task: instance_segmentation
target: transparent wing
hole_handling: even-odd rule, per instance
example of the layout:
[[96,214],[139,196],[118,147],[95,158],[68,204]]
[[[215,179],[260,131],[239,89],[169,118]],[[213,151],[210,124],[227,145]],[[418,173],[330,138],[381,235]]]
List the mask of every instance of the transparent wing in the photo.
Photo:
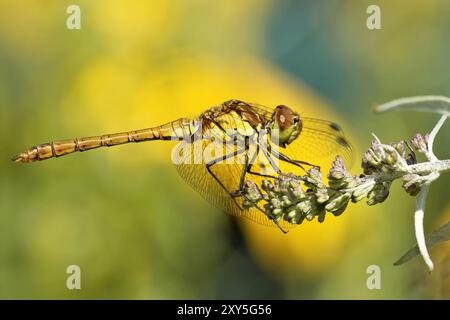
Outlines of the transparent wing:
[[311,118],[301,117],[303,127],[299,136],[290,144],[284,148],[278,150],[291,159],[304,161],[320,167],[323,173],[327,173],[331,166],[331,162],[335,159],[336,155],[341,156],[348,167],[350,167],[353,159],[352,148],[340,127],[336,124],[332,122]]
[[[253,129],[234,112],[219,114],[215,119],[216,123],[210,123],[204,128],[200,139],[193,142],[181,142],[174,151],[178,156],[176,167],[181,177],[207,200],[216,206],[223,209],[226,213],[246,218],[263,225],[276,227],[275,223],[262,212],[256,208],[244,210],[242,205],[243,199],[239,197],[233,197],[229,194],[239,189],[241,176],[245,166],[245,152],[242,144],[233,144],[230,134],[240,137],[253,133]],[[327,172],[337,153],[348,163],[352,158],[352,150],[339,126],[332,122],[311,118],[301,117],[302,123],[302,133],[285,149],[272,144],[272,148],[293,160],[303,161],[321,167],[323,172]],[[261,150],[252,166],[252,172],[277,176],[272,166]],[[269,156],[284,173],[292,172],[298,174],[304,174],[304,170],[298,167],[276,158],[273,153]],[[272,111],[262,106],[251,104],[252,108],[264,119],[269,119]],[[256,185],[261,186],[262,180],[269,178],[247,172],[244,179],[253,181]],[[286,230],[297,226],[282,220],[279,225]],[[252,145],[247,153],[250,158],[255,151],[255,145]],[[208,170],[207,164],[211,163],[215,162]],[[310,168],[304,165],[304,169]]]
[[[204,134],[210,138],[198,140],[192,143],[186,142],[181,142],[173,151],[180,156],[180,163],[175,165],[177,170],[180,175],[189,185],[203,196],[208,201],[214,205],[222,209],[227,213],[233,215],[246,218],[254,222],[267,226],[276,227],[275,223],[262,212],[255,207],[244,211],[242,204],[244,200],[240,197],[232,197],[230,193],[239,189],[240,185],[240,178],[245,165],[245,157],[242,147],[229,144],[223,144],[218,138],[222,133],[215,127]],[[212,150],[223,150],[223,155],[228,158],[219,161],[210,167],[210,173],[206,167],[212,160],[217,159],[217,153]],[[258,185],[261,185],[263,177],[257,175],[246,173],[245,180],[251,180]],[[296,226],[283,220],[280,225],[285,231]],[[201,163],[192,163],[194,158],[201,159]],[[249,154],[255,152],[254,148],[250,148]],[[209,140],[213,136],[217,138],[213,141]],[[260,168],[255,168],[255,171],[260,171]]]
[[[276,149],[283,154],[294,160],[304,161],[322,168],[322,172],[327,172],[331,166],[331,162],[335,159],[336,155],[340,155],[348,167],[351,167],[353,160],[353,154],[351,145],[345,136],[343,131],[339,125],[330,121],[300,116],[302,123],[302,131],[298,137],[289,145],[284,148],[272,145],[272,147]],[[262,117],[269,119],[273,110],[262,105],[251,103],[250,104]],[[280,162],[280,168],[282,172],[291,172],[303,175],[304,171],[297,167],[279,161]],[[305,168],[308,169],[307,165]]]

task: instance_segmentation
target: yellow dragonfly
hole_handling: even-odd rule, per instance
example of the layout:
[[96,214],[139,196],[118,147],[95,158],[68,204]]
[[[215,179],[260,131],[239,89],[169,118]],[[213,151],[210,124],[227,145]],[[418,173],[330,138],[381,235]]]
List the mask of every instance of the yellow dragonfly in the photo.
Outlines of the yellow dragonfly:
[[11,158],[16,162],[33,162],[61,156],[80,151],[84,151],[106,146],[114,146],[127,143],[157,140],[173,140],[178,142],[172,153],[172,160],[182,178],[206,199],[230,214],[245,217],[255,222],[269,226],[277,226],[283,231],[295,226],[284,220],[279,221],[269,216],[260,207],[243,209],[243,189],[246,181],[250,180],[260,186],[263,179],[275,179],[281,173],[303,174],[309,166],[328,166],[337,154],[349,162],[352,157],[352,150],[340,127],[333,122],[301,116],[289,107],[281,104],[272,109],[257,104],[236,100],[229,100],[202,113],[195,119],[182,118],[160,126],[134,131],[65,140],[60,140],[34,146]]

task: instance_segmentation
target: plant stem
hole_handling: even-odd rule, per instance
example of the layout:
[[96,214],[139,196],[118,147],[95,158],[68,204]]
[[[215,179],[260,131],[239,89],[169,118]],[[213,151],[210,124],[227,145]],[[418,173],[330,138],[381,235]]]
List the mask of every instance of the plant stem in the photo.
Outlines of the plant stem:
[[422,187],[422,189],[418,196],[416,204],[415,216],[414,217],[415,233],[419,249],[419,250],[431,273],[434,267],[434,265],[429,255],[426,244],[425,239],[423,225],[424,211],[427,194],[428,194],[429,187],[428,183]]
[[436,161],[438,160],[433,151],[433,146],[434,140],[437,134],[445,122],[447,118],[448,114],[444,114],[439,120],[431,132],[429,136],[428,147],[428,156],[430,161]]
[[450,159],[446,159],[448,160],[440,160],[429,162],[425,162],[412,165],[408,166],[412,173],[421,174],[425,174],[431,172],[438,172],[442,173],[448,171],[450,171]]

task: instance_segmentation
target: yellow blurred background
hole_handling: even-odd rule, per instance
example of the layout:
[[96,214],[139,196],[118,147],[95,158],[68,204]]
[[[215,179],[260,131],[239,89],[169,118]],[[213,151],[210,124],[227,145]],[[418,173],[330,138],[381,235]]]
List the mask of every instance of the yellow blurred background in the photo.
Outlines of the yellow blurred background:
[[[287,234],[225,215],[209,204],[180,179],[170,161],[171,142],[146,143],[99,150],[28,165],[12,164],[10,156],[29,146],[51,140],[145,128],[183,117],[194,117],[209,107],[233,98],[272,106],[287,104],[307,115],[340,122],[355,147],[353,172],[357,175],[362,151],[369,145],[373,131],[386,143],[410,138],[415,133],[430,130],[436,117],[422,114],[372,115],[372,106],[398,97],[426,94],[450,95],[449,40],[450,4],[445,1],[278,1],[264,0],[228,1],[184,0],[132,1],[29,1],[1,1],[0,6],[0,247],[0,298],[36,298],[189,299],[204,298],[345,299],[450,298],[448,273],[438,271],[430,277],[420,257],[398,268],[391,264],[414,244],[413,213],[414,199],[405,194],[397,182],[386,202],[371,208],[364,203],[353,205],[340,217],[327,216],[325,223],[304,223]],[[448,209],[448,177],[444,176],[431,188],[425,227],[428,232],[445,222],[444,214]],[[382,30],[370,31],[366,28],[366,6],[376,3],[382,8]],[[66,267],[72,264],[80,265],[82,290],[66,289]],[[71,3],[81,7],[81,30],[66,29],[67,8]],[[382,290],[367,290],[368,265],[380,265]],[[440,158],[448,158],[449,129],[444,127],[435,147]],[[444,245],[434,248],[431,255],[448,262],[437,265],[437,271],[448,269],[449,247]]]

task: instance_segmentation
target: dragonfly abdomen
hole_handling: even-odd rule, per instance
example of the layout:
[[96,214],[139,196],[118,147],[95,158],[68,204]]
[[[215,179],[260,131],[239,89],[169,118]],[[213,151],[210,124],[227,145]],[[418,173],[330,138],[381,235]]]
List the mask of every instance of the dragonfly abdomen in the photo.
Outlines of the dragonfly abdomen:
[[156,127],[132,131],[88,137],[70,139],[68,140],[60,140],[34,146],[13,157],[12,160],[16,162],[32,162],[44,160],[55,157],[58,157],[76,152],[80,152],[107,146],[108,147],[134,142],[140,142],[156,140],[180,140],[187,139],[192,136],[193,128],[193,124],[191,120],[182,118],[172,122]]

